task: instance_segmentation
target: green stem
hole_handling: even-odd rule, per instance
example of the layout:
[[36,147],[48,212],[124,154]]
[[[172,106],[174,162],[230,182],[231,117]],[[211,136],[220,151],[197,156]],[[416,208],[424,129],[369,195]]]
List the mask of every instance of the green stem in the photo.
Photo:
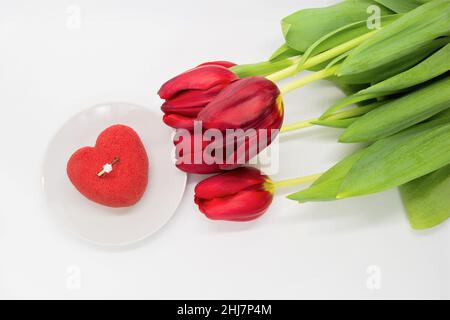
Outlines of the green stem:
[[297,80],[290,83],[281,88],[280,90],[282,94],[283,95],[287,93],[309,84],[318,80],[324,79],[329,77],[335,75],[336,72],[339,66],[338,65],[330,68],[319,71]]
[[272,81],[272,82],[276,82],[289,77],[295,74],[295,70],[297,69],[297,65],[301,60],[302,56],[298,56],[293,61],[292,65],[284,69],[278,71],[267,76],[265,77],[268,79]]
[[305,176],[292,179],[285,180],[279,181],[274,181],[272,182],[274,190],[275,189],[289,187],[295,186],[312,182],[318,179],[322,174],[315,174],[313,175]]
[[312,120],[301,121],[288,125],[283,126],[280,130],[280,133],[284,133],[294,131],[305,128],[315,125],[311,122],[319,120],[317,119],[310,119]]
[[[313,57],[307,60],[303,65],[299,66],[295,64],[287,68],[274,73],[266,77],[268,79],[274,82],[284,79],[288,77],[292,76],[301,71],[306,70],[325,62],[330,60],[342,54],[355,48],[368,39],[374,35],[378,30],[373,31],[365,34],[335,47]],[[301,61],[301,57],[299,57],[299,62]]]

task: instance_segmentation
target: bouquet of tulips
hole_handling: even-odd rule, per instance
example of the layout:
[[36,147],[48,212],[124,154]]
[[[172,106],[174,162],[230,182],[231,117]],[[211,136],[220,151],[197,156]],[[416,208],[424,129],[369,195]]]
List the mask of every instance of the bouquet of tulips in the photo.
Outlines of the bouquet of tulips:
[[[271,204],[275,192],[280,188],[313,182],[310,186],[288,196],[292,200],[302,203],[310,201],[329,201],[372,194],[399,186],[411,226],[416,229],[430,228],[444,222],[450,214],[450,0],[347,0],[329,7],[300,10],[281,20],[285,43],[266,61],[252,64],[238,65],[223,61],[209,62],[187,71],[165,83],[158,93],[163,100],[164,123],[176,129],[174,141],[178,168],[188,173],[205,174],[220,173],[199,183],[195,191],[195,201],[201,211],[210,219],[233,221],[250,221],[262,215]],[[321,126],[344,131],[338,141],[342,143],[365,143],[365,147],[348,156],[324,173],[282,181],[274,181],[257,169],[246,165],[280,135],[312,126]],[[291,122],[285,126],[283,95],[320,79],[332,81],[344,91],[346,97],[336,102],[323,114],[314,119]],[[292,81],[281,87],[276,83],[291,76]],[[305,76],[297,76],[303,71],[311,71]]]

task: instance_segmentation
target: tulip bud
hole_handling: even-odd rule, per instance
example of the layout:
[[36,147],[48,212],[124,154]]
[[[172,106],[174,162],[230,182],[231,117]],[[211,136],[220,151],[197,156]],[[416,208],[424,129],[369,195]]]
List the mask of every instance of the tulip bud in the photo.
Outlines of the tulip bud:
[[263,215],[272,202],[273,198],[273,183],[267,176],[262,174],[258,169],[247,167],[243,167],[208,178],[199,183],[195,190],[195,202],[203,214],[210,219],[241,222],[251,221]]
[[158,92],[159,96],[166,101],[161,108],[165,115],[163,119],[166,124],[175,128],[183,128],[191,130],[195,119],[199,112],[209,103],[228,85],[239,78],[232,71],[228,70],[228,66],[234,66],[229,62],[219,61],[217,62],[209,62],[199,66],[173,78],[164,84]]
[[[273,82],[262,77],[250,77],[235,81],[222,90],[219,95],[198,114],[197,121],[201,121],[204,129],[217,129],[223,132],[228,145],[230,145],[230,138],[234,138],[230,136],[229,129],[236,130],[233,134],[236,138],[236,145],[231,152],[227,152],[227,159],[226,164],[221,167],[229,169],[246,162],[253,156],[259,153],[273,141],[278,133],[283,123],[284,111],[281,93],[278,88]],[[254,135],[248,135],[248,130],[253,130]],[[236,134],[237,129],[242,130]]]

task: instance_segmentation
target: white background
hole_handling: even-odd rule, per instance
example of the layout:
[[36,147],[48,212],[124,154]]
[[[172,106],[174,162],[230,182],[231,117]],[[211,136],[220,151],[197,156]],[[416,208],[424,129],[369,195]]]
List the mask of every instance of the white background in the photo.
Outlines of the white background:
[[[191,177],[181,208],[167,226],[155,236],[135,246],[114,250],[92,246],[67,234],[48,214],[40,181],[46,148],[51,138],[68,118],[91,105],[112,101],[126,101],[158,109],[157,89],[168,78],[203,61],[225,59],[245,64],[266,59],[282,42],[279,20],[299,8],[329,4],[333,1],[256,0],[192,1],[101,0],[97,1],[14,1],[0,0],[0,211],[0,298],[234,298],[271,299],[278,298],[450,298],[450,235],[448,223],[427,232],[413,232],[408,225],[398,192],[394,190],[373,196],[336,202],[299,205],[279,195],[266,215],[254,223],[236,224],[207,221],[193,205],[193,188],[199,177]],[[339,130],[315,128],[281,138],[281,169],[277,179],[322,172],[356,147],[335,143]],[[342,94],[330,84],[322,81],[286,98],[287,122],[316,116]],[[73,25],[70,15],[79,8],[82,12],[79,28]],[[380,286],[366,286],[371,276],[381,280]]]

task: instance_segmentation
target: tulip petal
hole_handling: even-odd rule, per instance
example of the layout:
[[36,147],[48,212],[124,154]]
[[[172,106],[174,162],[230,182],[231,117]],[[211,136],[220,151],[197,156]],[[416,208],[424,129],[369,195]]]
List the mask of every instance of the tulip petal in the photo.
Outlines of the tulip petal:
[[230,196],[222,198],[216,198],[211,200],[207,200],[196,198],[196,202],[198,205],[201,212],[210,219],[214,220],[237,221],[242,222],[254,220],[264,214],[267,209],[270,205],[273,199],[273,195],[269,192],[265,191],[251,190],[246,190]]
[[224,84],[219,84],[207,90],[193,90],[183,91],[176,95],[172,98],[167,100],[161,107],[162,111],[167,114],[172,113],[176,113],[181,115],[190,116],[197,116],[199,112],[217,96],[228,84],[228,83]]
[[[261,129],[255,131],[253,135],[246,134],[240,135],[236,135],[235,144],[232,153],[227,154],[226,163],[220,166],[222,169],[227,170],[235,168],[237,166],[247,163],[249,160],[257,155],[271,144],[276,139],[283,122],[283,108],[281,108],[279,113],[273,113],[269,116],[265,118],[258,124],[256,126]],[[232,140],[231,138],[225,137],[226,141]]]
[[238,77],[232,72],[226,68],[221,66],[210,65],[208,66],[204,66],[192,69],[182,74],[171,79],[162,86],[158,93],[161,98],[166,100],[172,98],[179,93],[186,90],[207,90],[219,84],[229,83],[238,79]]
[[161,110],[166,114],[176,114],[189,117],[196,117],[201,110],[203,109],[205,105],[201,105],[185,107],[184,106],[180,107],[178,105],[174,105],[171,100],[167,100],[161,107]]
[[241,168],[218,175],[204,180],[196,186],[195,191],[196,196],[203,199],[209,199],[220,198],[228,196],[250,188],[261,188],[263,184],[268,180],[267,176],[263,175],[258,169],[249,167]]
[[163,115],[163,122],[167,125],[173,128],[181,129],[185,129],[191,131],[195,130],[194,129],[194,124],[195,118],[174,114]]
[[221,66],[226,68],[230,68],[234,66],[236,66],[236,64],[232,62],[226,61],[211,61],[213,62],[208,62],[200,64],[198,67],[212,65],[216,65]]

